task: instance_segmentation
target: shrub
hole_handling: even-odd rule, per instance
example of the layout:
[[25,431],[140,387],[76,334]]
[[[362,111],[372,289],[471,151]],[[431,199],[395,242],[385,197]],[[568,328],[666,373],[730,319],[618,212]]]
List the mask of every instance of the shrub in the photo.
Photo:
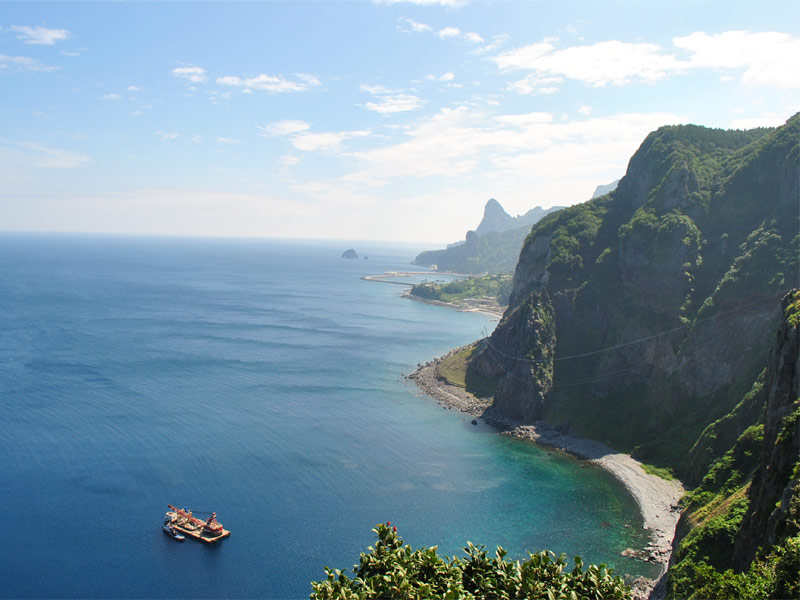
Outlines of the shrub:
[[376,526],[377,543],[360,556],[359,564],[354,566],[354,578],[342,571],[325,567],[326,579],[312,584],[311,600],[356,599],[470,599],[477,598],[489,600],[532,599],[631,599],[631,589],[605,565],[584,567],[580,557],[575,557],[573,570],[567,570],[566,558],[547,551],[531,554],[526,561],[506,561],[506,551],[499,547],[494,557],[488,557],[485,548],[470,543],[464,548],[465,558],[450,558],[438,555],[436,546],[413,551],[397,534],[396,529],[388,522]]

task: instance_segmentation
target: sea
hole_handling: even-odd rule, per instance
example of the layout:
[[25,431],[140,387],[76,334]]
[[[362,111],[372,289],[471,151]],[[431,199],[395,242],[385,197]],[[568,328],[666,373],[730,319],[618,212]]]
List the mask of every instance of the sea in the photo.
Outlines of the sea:
[[[641,548],[647,541],[635,503],[618,482],[601,469],[526,442],[510,439],[454,410],[444,409],[405,379],[418,365],[487,334],[497,323],[491,316],[418,303],[401,297],[403,286],[361,279],[366,275],[422,269],[409,264],[420,247],[371,243],[25,233],[1,233],[0,248],[0,598],[308,598],[311,581],[325,578],[324,567],[350,569],[374,539],[373,526],[389,520],[412,547],[438,546],[440,553],[459,556],[468,541],[486,546],[492,554],[500,544],[516,559],[543,548],[613,566],[618,574],[655,576],[651,566],[619,554],[628,547]],[[214,545],[171,540],[160,529],[168,503],[216,516],[232,536]],[[362,258],[343,260],[341,252],[353,246]]]

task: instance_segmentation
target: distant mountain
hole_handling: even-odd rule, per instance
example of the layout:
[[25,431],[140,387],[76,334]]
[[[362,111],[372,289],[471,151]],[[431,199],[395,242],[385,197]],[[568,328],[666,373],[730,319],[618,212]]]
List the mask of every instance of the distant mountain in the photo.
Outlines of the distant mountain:
[[547,209],[538,206],[521,215],[513,217],[508,214],[496,199],[492,198],[486,203],[483,217],[476,230],[467,232],[465,241],[447,245],[446,249],[421,252],[416,258],[414,264],[425,266],[436,266],[439,271],[451,271],[467,274],[488,273],[492,274],[513,272],[519,255],[520,249],[532,226],[545,216],[562,208],[560,206]]
[[519,215],[515,217],[510,216],[496,199],[492,198],[486,203],[483,218],[475,231],[479,237],[483,236],[491,232],[501,232],[519,228],[525,226],[530,227],[548,214],[564,207],[553,207],[549,209],[544,209],[538,206],[530,210],[523,215]]
[[609,184],[597,186],[592,196],[592,200],[611,192],[615,190],[620,180],[618,179],[613,182]]

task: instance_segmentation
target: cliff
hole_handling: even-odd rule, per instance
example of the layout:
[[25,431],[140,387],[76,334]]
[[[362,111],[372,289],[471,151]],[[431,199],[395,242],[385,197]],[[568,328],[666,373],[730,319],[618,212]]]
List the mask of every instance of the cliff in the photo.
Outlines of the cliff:
[[672,598],[798,597],[800,553],[800,333],[800,292],[800,265],[800,113],[779,128],[744,131],[715,130],[691,125],[664,127],[650,134],[630,161],[627,171],[615,191],[545,218],[533,227],[520,252],[507,311],[492,335],[481,343],[467,370],[471,377],[495,384],[492,411],[520,423],[543,420],[563,430],[604,442],[645,462],[672,470],[694,489],[684,498],[665,592]]
[[755,394],[749,394],[745,401],[761,405],[760,414],[720,458],[715,460],[700,484],[683,501],[684,509],[677,528],[674,549],[675,566],[670,570],[668,589],[671,597],[731,597],[794,598],[800,595],[800,420],[800,292],[794,291],[785,296],[781,304],[783,318],[773,342],[765,368],[754,385]]
[[[762,370],[780,314],[778,301],[788,289],[798,285],[798,207],[800,200],[800,114],[779,128],[727,132],[690,125],[664,127],[648,135],[632,159],[615,192],[557,212],[536,224],[523,245],[515,272],[509,310],[470,367],[476,374],[496,380],[495,410],[524,422],[541,419],[584,436],[606,442],[645,461],[674,469],[691,483],[698,483],[710,463],[729,448],[701,437],[705,429],[735,409]],[[734,441],[752,421],[745,405],[739,419],[717,429]]]

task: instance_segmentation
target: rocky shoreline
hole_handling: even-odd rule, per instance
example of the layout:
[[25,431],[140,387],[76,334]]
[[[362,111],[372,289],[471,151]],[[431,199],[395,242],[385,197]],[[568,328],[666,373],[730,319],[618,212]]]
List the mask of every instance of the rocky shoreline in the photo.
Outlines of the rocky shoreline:
[[678,503],[685,490],[677,480],[668,481],[644,471],[640,463],[628,455],[617,452],[605,444],[567,434],[543,423],[527,424],[515,423],[494,413],[491,408],[491,399],[477,398],[462,388],[449,383],[437,374],[437,366],[440,361],[467,347],[452,350],[446,355],[420,366],[415,372],[408,376],[424,392],[438,401],[441,405],[457,409],[476,418],[480,418],[503,434],[561,450],[580,459],[592,462],[607,470],[622,483],[637,503],[643,518],[645,529],[649,531],[651,540],[649,545],[641,549],[627,549],[623,553],[661,566],[662,574],[659,581],[640,579],[634,583],[634,599],[661,598],[663,586],[657,584],[662,580],[672,555],[672,545],[680,512]]

